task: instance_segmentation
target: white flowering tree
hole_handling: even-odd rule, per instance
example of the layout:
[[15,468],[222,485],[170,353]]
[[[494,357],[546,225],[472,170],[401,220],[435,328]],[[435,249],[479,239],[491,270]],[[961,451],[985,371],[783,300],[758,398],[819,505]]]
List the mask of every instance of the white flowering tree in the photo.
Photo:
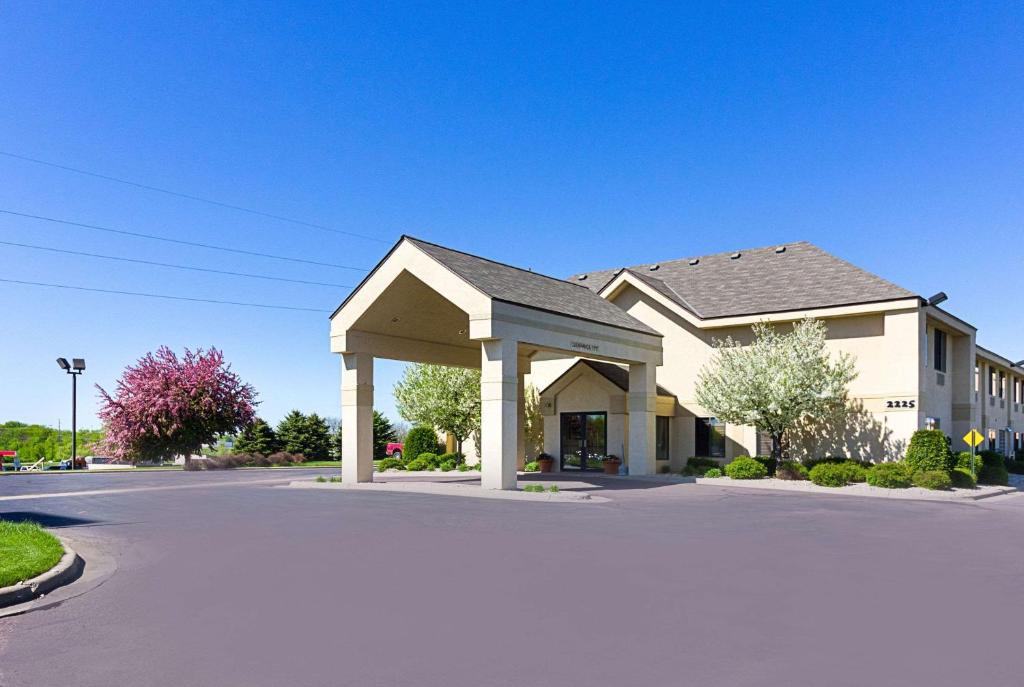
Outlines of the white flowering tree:
[[461,454],[463,441],[472,434],[479,432],[481,415],[480,370],[425,364],[413,364],[406,367],[401,379],[395,384],[394,393],[397,409],[402,418],[412,423],[427,425],[452,434]]
[[730,338],[714,341],[715,352],[711,361],[700,371],[695,398],[708,412],[726,423],[753,426],[772,437],[772,457],[781,459],[784,435],[799,424],[808,423],[842,414],[847,407],[847,386],[857,375],[852,357],[843,352],[832,361],[826,348],[826,328],[823,322],[809,318],[797,323],[789,333],[781,333],[771,325],[760,323],[753,326],[754,341],[746,346]]

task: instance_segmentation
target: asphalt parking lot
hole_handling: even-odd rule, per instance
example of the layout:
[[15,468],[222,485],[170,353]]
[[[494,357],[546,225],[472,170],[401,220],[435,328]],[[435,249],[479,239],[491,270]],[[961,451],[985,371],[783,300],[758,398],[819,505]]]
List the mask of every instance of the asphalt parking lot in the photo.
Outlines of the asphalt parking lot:
[[99,585],[52,607],[0,620],[0,686],[9,687],[144,685],[359,685],[529,686],[536,685],[833,685],[1021,685],[1024,663],[1019,657],[1024,625],[1024,495],[966,504],[920,502],[736,490],[689,483],[606,490],[606,503],[533,503],[430,495],[288,489],[282,483],[328,470],[298,471],[21,476],[0,477],[0,517],[40,519],[102,559],[109,572]]

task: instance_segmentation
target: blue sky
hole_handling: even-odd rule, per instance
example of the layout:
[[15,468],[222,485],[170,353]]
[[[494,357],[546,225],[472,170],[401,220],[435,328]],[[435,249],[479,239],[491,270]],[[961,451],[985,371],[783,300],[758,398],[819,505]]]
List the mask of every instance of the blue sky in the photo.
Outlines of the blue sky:
[[[1024,274],[1024,10],[1019,3],[808,3],[767,7],[524,3],[311,4],[213,3],[200,8],[168,3],[5,3],[0,6],[0,151],[28,156],[376,237],[378,242],[319,231],[0,156],[0,209],[369,268],[402,232],[563,277],[578,271],[806,239],[923,295],[946,290],[949,309],[979,327],[979,343],[1011,357],[1024,357],[1020,297]],[[79,424],[96,426],[93,382],[111,388],[123,367],[159,345],[222,348],[236,370],[261,393],[261,414],[274,422],[291,408],[338,416],[338,360],[329,353],[327,314],[261,310],[37,288],[0,282],[0,419],[69,423],[69,382],[53,362],[57,356],[88,358]],[[257,281],[59,255],[0,245],[1,278],[332,310],[347,289]],[[134,239],[0,214],[0,240],[341,284],[357,284],[362,272],[285,263]],[[386,362],[377,366],[378,407],[394,417],[390,389],[402,365]]]

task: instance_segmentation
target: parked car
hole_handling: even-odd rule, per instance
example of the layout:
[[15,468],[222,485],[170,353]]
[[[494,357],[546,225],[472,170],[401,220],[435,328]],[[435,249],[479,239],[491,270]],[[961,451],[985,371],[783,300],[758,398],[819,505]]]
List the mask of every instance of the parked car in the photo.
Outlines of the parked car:
[[401,459],[403,454],[404,444],[396,442],[389,442],[386,447],[386,456]]

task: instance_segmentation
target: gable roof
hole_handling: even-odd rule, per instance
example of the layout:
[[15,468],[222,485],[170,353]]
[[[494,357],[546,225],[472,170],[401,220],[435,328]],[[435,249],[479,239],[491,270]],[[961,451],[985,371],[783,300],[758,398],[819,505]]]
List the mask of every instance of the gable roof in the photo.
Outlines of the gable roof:
[[[564,372],[537,393],[544,394],[579,365],[585,365],[605,378],[621,390],[628,392],[628,385],[629,373],[627,367],[613,363],[588,359],[580,359]],[[675,397],[675,395],[660,385],[656,385],[657,395],[665,397]]]
[[402,240],[408,241],[464,280],[492,299],[525,307],[661,337],[659,332],[636,319],[617,306],[581,285],[455,250],[408,236],[403,236]]
[[650,264],[620,269],[604,270],[578,275],[570,279],[598,293],[625,269],[675,302],[703,319],[811,309],[913,298],[917,295],[833,255],[808,242],[787,244],[662,262],[653,271]]

